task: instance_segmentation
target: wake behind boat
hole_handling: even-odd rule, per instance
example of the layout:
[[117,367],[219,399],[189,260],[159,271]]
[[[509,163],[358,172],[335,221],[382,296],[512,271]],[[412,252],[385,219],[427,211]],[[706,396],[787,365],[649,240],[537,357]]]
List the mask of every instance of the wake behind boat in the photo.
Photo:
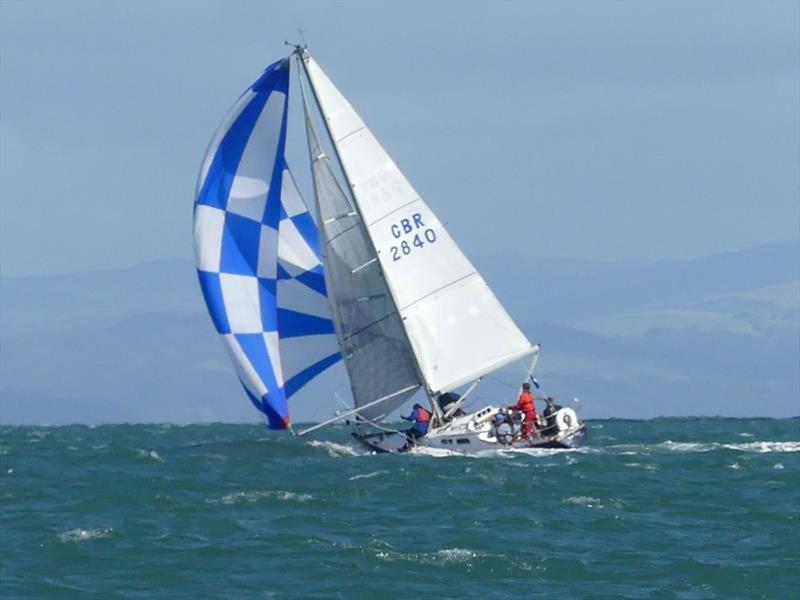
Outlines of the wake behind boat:
[[[586,427],[571,409],[560,409],[556,427],[536,428],[526,408],[522,421],[491,405],[471,414],[463,414],[464,402],[484,377],[513,363],[525,361],[527,383],[539,357],[539,346],[528,341],[425,201],[418,194],[345,97],[304,47],[297,47],[290,56],[271,65],[234,105],[210,144],[199,177],[194,210],[195,253],[201,288],[214,324],[224,340],[249,399],[267,418],[271,428],[290,428],[288,401],[304,386],[340,360],[345,362],[354,408],[299,434],[304,434],[340,419],[351,419],[357,440],[379,452],[400,452],[415,446],[446,448],[468,453],[499,447],[577,447],[586,438]],[[310,214],[297,189],[285,158],[290,68],[297,65],[315,200],[315,219]],[[424,436],[386,428],[385,418],[421,391],[429,407]],[[441,401],[452,394],[459,398],[450,406]]]

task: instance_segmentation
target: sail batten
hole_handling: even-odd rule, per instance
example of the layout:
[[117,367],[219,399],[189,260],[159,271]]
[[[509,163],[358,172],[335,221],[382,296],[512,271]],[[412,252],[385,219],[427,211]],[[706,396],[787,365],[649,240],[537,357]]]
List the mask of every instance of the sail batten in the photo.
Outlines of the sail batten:
[[309,156],[316,199],[317,217],[326,268],[326,279],[335,328],[349,378],[355,407],[359,415],[368,420],[380,419],[407,400],[419,387],[420,381],[400,318],[380,270],[371,268],[379,263],[359,213],[333,172],[329,158],[323,150],[313,122],[314,113],[305,92],[303,96]]
[[533,347],[506,312],[476,269],[464,255],[438,218],[409,182],[359,115],[312,57],[305,55],[303,59],[305,70],[349,185],[352,198],[375,253],[414,356],[415,363],[430,395],[448,391],[531,352]]

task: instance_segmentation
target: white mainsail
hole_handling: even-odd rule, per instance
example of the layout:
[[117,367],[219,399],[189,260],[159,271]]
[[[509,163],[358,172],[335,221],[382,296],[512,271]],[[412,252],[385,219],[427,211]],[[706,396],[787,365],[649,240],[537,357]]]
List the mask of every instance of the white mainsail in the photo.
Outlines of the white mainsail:
[[[367,233],[372,250],[376,253],[385,281],[413,351],[417,367],[430,395],[446,392],[519,359],[536,350],[512,320],[474,267],[458,247],[440,221],[414,189],[357,113],[316,62],[306,52],[301,59],[351,191],[358,224]],[[329,279],[336,277],[327,263]]]
[[326,285],[342,355],[348,372],[354,404],[362,418],[372,421],[380,419],[402,404],[419,389],[420,382],[403,327],[358,214],[341,188],[332,170],[328,157],[324,154],[313,126],[313,118],[304,94],[305,118],[313,182],[316,199],[319,234],[325,263]]

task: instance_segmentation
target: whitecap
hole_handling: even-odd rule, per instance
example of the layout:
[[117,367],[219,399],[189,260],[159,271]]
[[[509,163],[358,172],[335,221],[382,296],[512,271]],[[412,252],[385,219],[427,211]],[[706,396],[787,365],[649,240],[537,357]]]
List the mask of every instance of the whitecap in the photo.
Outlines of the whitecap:
[[572,449],[560,448],[502,448],[486,450],[480,452],[473,456],[484,457],[518,455],[526,455],[534,457],[550,457],[565,454],[578,454],[589,453],[597,450],[584,447]]
[[406,453],[415,455],[433,457],[442,458],[440,457],[462,456],[470,456],[463,453],[448,449],[422,446],[414,446]]
[[654,464],[633,462],[634,463],[625,463],[624,466],[634,468],[639,468],[652,471],[656,470],[657,467]]
[[728,468],[735,470],[737,470],[741,469],[741,467],[737,462],[736,464],[735,462],[729,465],[728,464]]
[[111,528],[95,528],[93,529],[76,529],[65,531],[58,536],[62,542],[80,542],[95,539],[100,539],[109,537],[113,531]]
[[325,449],[329,456],[336,458],[346,456],[360,456],[367,453],[352,446],[337,443],[328,441],[319,441],[315,440],[307,443],[308,446]]
[[760,441],[755,442],[732,444],[725,444],[723,448],[739,451],[761,453],[769,453],[773,452],[780,453],[787,453],[800,452],[800,442],[784,442]]
[[781,463],[776,463],[773,468],[774,469],[778,470],[782,470],[784,469],[784,465]]
[[245,503],[255,503],[265,498],[275,498],[279,500],[286,501],[306,502],[312,500],[313,496],[309,494],[301,494],[279,490],[268,490],[264,491],[244,491],[227,494],[218,499],[206,499],[207,504],[216,504],[233,505]]
[[423,564],[446,565],[451,564],[467,564],[482,555],[476,551],[460,548],[445,548],[432,553],[405,553],[399,552],[389,549],[379,550],[375,555],[378,559],[391,562],[403,560],[415,562]]
[[746,432],[742,432],[738,434],[738,436],[748,438],[754,437],[755,436],[751,433]]
[[274,497],[280,500],[284,501],[288,501],[307,502],[313,499],[313,497],[311,494],[301,493],[297,493],[285,491],[278,491],[274,493]]
[[154,450],[136,449],[137,456],[141,458],[149,458],[161,463],[165,463],[165,460]]
[[348,478],[349,481],[352,481],[362,479],[367,479],[375,477],[379,475],[388,473],[388,471],[378,470],[380,471],[375,471],[363,474],[358,474]]
[[787,442],[761,441],[742,443],[723,444],[715,442],[711,443],[683,442],[675,442],[668,440],[656,446],[678,452],[708,452],[721,449],[725,449],[745,452],[766,453],[775,452],[779,453],[800,452],[800,442]]
[[440,550],[435,553],[435,559],[439,562],[446,564],[459,563],[465,563],[479,557],[479,553],[471,550],[459,548],[446,548]]
[[584,506],[590,508],[596,507],[599,508],[603,508],[603,506],[600,499],[598,498],[587,496],[571,496],[564,499],[562,503],[569,504],[580,506]]
[[719,445],[715,443],[678,442],[675,442],[668,440],[656,446],[659,447],[678,452],[708,452],[717,448]]

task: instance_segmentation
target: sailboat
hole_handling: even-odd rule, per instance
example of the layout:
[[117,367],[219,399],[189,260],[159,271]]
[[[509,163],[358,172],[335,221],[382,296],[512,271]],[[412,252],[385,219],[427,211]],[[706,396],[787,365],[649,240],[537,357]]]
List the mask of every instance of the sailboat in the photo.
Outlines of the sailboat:
[[[305,385],[339,362],[345,363],[354,407],[297,434],[302,435],[339,420],[347,420],[360,443],[377,452],[401,452],[432,448],[469,453],[506,446],[573,448],[585,442],[586,426],[570,407],[560,410],[551,433],[524,437],[503,408],[488,406],[470,414],[463,403],[486,376],[518,360],[527,365],[526,380],[531,378],[541,349],[526,338],[425,201],[418,194],[366,124],[305,47],[296,46],[291,54],[267,67],[259,78],[239,97],[212,138],[199,172],[194,205],[194,249],[201,290],[216,330],[221,335],[248,398],[266,417],[269,428],[292,430],[288,402]],[[315,200],[313,217],[299,192],[285,157],[288,126],[290,71],[297,69]],[[425,394],[430,417],[427,434],[415,440],[388,424],[387,417],[417,394]],[[511,435],[500,435],[501,420],[512,426]]]

